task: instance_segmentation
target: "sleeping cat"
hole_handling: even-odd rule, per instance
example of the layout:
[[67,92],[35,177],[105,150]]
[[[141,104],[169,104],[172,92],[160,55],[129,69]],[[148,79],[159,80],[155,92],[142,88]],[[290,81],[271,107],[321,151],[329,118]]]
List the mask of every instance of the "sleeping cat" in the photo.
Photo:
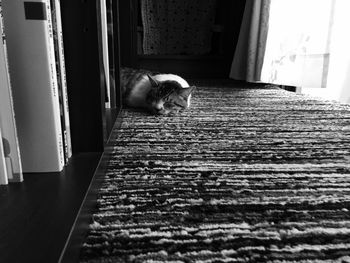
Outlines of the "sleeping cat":
[[154,114],[160,115],[164,115],[177,112],[188,108],[190,105],[191,94],[195,88],[194,86],[190,86],[183,78],[173,74],[155,74],[149,71],[127,68],[121,68],[121,83],[123,95],[123,103],[127,106],[137,108],[142,108],[147,110]]

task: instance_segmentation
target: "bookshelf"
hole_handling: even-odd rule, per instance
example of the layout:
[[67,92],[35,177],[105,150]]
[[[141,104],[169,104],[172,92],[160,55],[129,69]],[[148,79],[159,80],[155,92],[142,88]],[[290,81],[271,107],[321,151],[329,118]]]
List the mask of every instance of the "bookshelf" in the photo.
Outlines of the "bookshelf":
[[[114,57],[114,62],[113,66],[115,74],[115,84],[116,90],[112,93],[116,102],[114,108],[106,108],[105,104],[106,80],[101,59],[101,47],[99,41],[101,32],[99,26],[99,21],[97,5],[98,1],[77,1],[61,0],[63,33],[65,41],[64,44],[66,63],[67,81],[69,87],[68,92],[71,122],[73,154],[81,152],[102,152],[109,136],[111,125],[107,125],[106,121],[114,122],[121,107],[121,97],[119,81],[119,38],[118,15],[113,16],[114,20],[113,35],[115,40],[113,49]],[[114,14],[118,13],[117,1],[113,1]]]
[[1,213],[0,222],[0,262],[59,262],[67,241],[76,222],[79,211],[89,189],[94,174],[104,172],[103,163],[107,161],[104,153],[108,147],[108,139],[114,126],[120,123],[121,95],[119,81],[119,31],[118,0],[108,0],[113,22],[112,39],[109,49],[113,50],[109,73],[113,72],[114,80],[113,90],[109,93],[114,97],[110,99],[112,107],[107,107],[105,102],[106,88],[106,75],[102,68],[100,38],[101,33],[100,16],[97,4],[101,1],[78,0],[80,1],[61,0],[62,27],[63,35],[70,122],[71,128],[73,154],[68,163],[61,172],[47,173],[25,173],[23,183],[0,186],[0,209]]

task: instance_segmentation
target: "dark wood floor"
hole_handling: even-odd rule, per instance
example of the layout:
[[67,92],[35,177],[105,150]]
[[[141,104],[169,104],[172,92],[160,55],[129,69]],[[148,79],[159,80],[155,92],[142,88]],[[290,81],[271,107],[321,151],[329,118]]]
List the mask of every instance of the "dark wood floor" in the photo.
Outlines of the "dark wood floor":
[[101,156],[101,153],[81,153],[72,157],[68,166],[61,173],[25,174],[23,183],[13,184],[6,186],[0,186],[0,262],[58,262],[61,253],[64,247],[83,200]]
[[[108,158],[109,147],[107,141],[105,147],[105,153],[93,152],[74,154],[68,164],[61,173],[40,173],[24,174],[24,182],[0,187],[0,263],[14,263],[19,262],[32,263],[42,263],[58,262],[65,251],[63,261],[69,260],[78,256],[79,249],[74,246],[79,245],[72,236],[81,238],[77,234],[84,234],[90,218],[90,207],[86,213],[86,218],[78,218],[80,211],[84,210],[83,203],[94,204],[95,197],[90,190],[94,175],[104,173],[104,163]],[[107,137],[111,133],[112,129],[120,125],[121,119],[117,119],[120,109],[106,110],[106,131]],[[91,202],[82,202],[92,197]]]

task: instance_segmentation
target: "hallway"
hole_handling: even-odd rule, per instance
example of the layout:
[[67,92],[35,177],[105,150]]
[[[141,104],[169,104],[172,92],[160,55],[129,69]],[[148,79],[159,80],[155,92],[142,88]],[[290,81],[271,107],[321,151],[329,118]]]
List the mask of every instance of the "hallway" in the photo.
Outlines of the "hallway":
[[106,173],[94,179],[100,181],[101,188],[98,192],[97,207],[93,214],[93,220],[81,251],[80,262],[143,262],[149,260],[165,262],[175,261],[184,262],[226,262],[232,260],[243,262],[258,262],[270,260],[323,260],[350,259],[350,189],[350,106],[316,100],[271,86],[256,85],[236,86],[226,83],[208,85],[204,82],[198,82],[198,88],[193,96],[191,109],[174,116],[153,116],[133,110],[123,110],[121,128],[114,131],[110,158]]

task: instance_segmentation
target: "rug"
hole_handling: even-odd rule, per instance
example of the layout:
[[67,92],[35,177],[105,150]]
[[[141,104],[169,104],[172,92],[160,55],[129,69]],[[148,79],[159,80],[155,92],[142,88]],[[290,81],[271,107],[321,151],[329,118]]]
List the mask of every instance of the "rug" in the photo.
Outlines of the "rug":
[[115,131],[114,151],[99,193],[98,204],[79,258],[83,262],[350,262],[350,105],[314,99],[270,86],[231,87],[227,84],[210,87],[201,84],[193,96],[191,109],[175,116],[153,116],[133,110],[124,110],[121,128]]

